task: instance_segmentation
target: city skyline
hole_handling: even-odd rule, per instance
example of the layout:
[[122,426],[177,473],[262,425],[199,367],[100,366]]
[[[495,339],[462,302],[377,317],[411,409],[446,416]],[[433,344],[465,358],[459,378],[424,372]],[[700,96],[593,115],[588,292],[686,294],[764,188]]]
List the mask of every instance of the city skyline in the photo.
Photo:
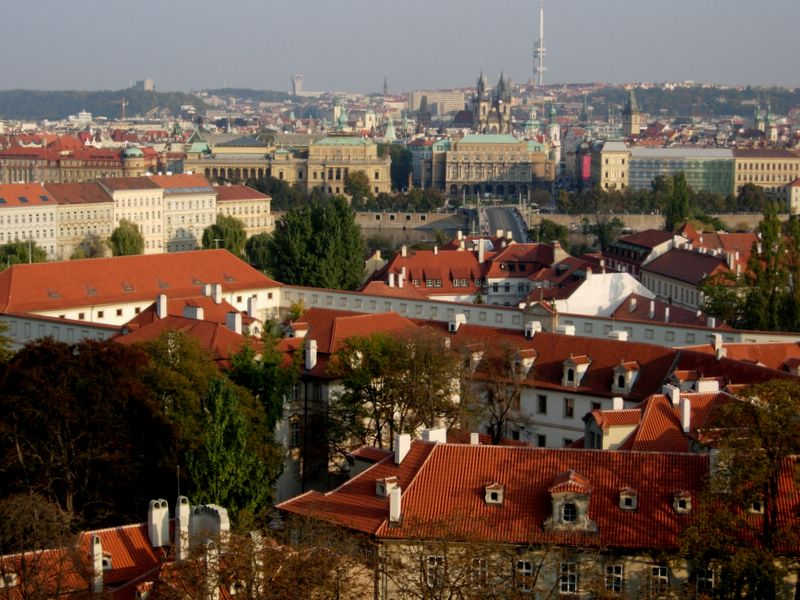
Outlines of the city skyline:
[[[355,0],[332,3],[315,0],[272,7],[254,0],[230,0],[223,11],[212,0],[178,0],[166,4],[142,0],[137,11],[122,11],[119,5],[99,0],[82,0],[67,4],[56,0],[11,1],[0,29],[12,59],[5,66],[1,89],[121,89],[138,79],[152,78],[159,90],[184,90],[223,87],[288,90],[292,73],[304,73],[304,89],[378,92],[387,76],[390,91],[469,86],[482,69],[490,80],[502,71],[517,83],[531,79],[533,43],[538,34],[538,0],[496,0],[488,13],[486,4],[471,0],[442,0],[436,3],[408,0],[399,11],[396,5]],[[694,81],[709,83],[800,86],[792,61],[797,48],[792,29],[800,15],[800,4],[793,0],[772,0],[768,13],[755,3],[729,0],[722,12],[717,5],[676,0],[667,6],[626,0],[547,2],[545,8],[547,52],[545,84],[577,82]],[[757,28],[759,20],[770,26]]]

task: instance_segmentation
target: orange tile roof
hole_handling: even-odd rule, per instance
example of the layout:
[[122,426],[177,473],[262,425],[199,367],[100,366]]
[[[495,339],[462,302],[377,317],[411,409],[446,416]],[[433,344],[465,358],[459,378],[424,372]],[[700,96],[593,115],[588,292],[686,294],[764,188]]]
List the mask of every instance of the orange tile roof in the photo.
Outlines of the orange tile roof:
[[[339,488],[326,494],[310,492],[278,505],[281,510],[323,519],[385,539],[430,539],[449,535],[479,541],[525,544],[551,543],[614,548],[676,548],[681,528],[691,522],[691,515],[677,515],[672,506],[674,490],[682,489],[698,498],[708,472],[708,456],[700,454],[673,454],[473,445],[442,444],[414,441],[407,457],[399,467],[387,459],[368,469]],[[542,524],[552,513],[550,489],[558,476],[573,470],[592,489],[588,515],[598,526],[597,536],[578,533],[545,531]],[[375,480],[397,475],[402,492],[402,523],[396,526],[388,524],[389,500],[375,494]],[[624,511],[619,508],[619,489],[630,486],[639,492],[638,511]],[[501,506],[487,505],[483,496],[486,483],[496,481],[504,487],[504,501]]]
[[[185,298],[167,298],[167,315],[183,317],[185,307],[190,306],[203,308],[203,320],[216,323],[225,324],[229,313],[234,312],[242,314],[242,324],[250,323],[254,320],[247,313],[240,311],[223,299],[218,305],[212,297],[199,295]],[[132,331],[158,320],[156,301],[153,304],[143,310],[126,324],[125,328]]]
[[172,175],[159,175],[149,176],[148,179],[166,191],[173,192],[193,188],[206,188],[209,192],[214,190],[206,178],[200,175],[192,174],[174,174]]
[[245,185],[213,185],[214,189],[217,193],[217,201],[221,202],[232,201],[240,201],[245,200],[262,201],[271,199],[271,197]]
[[55,206],[57,203],[53,197],[43,185],[36,183],[30,183],[28,184],[4,184],[0,185],[0,208],[9,207],[29,206],[33,205],[40,206]]
[[161,292],[170,296],[196,296],[204,283],[220,283],[224,292],[240,290],[276,287],[280,285],[225,250],[198,251],[14,265],[0,273],[0,312],[30,312],[63,309],[73,307],[149,300],[153,301]]
[[107,178],[97,180],[104,186],[113,191],[139,190],[142,189],[157,189],[160,187],[156,182],[152,181],[147,177],[122,177],[118,178]]
[[[771,369],[785,370],[792,359],[800,359],[800,342],[789,342],[785,343],[728,343],[722,344],[727,358],[762,365]],[[713,343],[688,347],[686,349],[713,355],[716,351]]]

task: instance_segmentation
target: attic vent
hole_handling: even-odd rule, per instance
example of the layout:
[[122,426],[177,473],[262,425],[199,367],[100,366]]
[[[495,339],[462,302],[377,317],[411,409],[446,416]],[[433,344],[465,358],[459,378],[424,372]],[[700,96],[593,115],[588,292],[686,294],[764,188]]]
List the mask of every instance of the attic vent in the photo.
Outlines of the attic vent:
[[170,284],[163,280],[159,278],[157,278],[159,288],[163,289],[171,287],[170,286]]
[[122,284],[122,288],[124,292],[129,293],[134,291],[134,286],[128,282],[123,280]]
[[41,201],[45,202],[49,202],[49,198],[48,197],[44,195],[40,195],[39,197]]
[[192,284],[201,286],[205,283],[201,280],[193,276],[192,277]]
[[236,280],[236,278],[231,275],[227,274],[228,273],[223,272],[223,277],[226,282],[235,282]]
[[678,514],[686,514],[690,513],[692,508],[691,495],[689,492],[680,490],[675,492],[674,496],[673,507]]
[[111,554],[107,553],[104,553],[102,560],[102,566],[104,571],[113,569],[112,568],[112,558]]
[[60,293],[52,288],[48,288],[47,291],[48,297],[51,298],[55,299],[56,298],[60,298]]
[[0,589],[7,589],[17,587],[18,583],[18,577],[16,573],[4,573],[0,578]]
[[395,476],[391,476],[384,479],[376,480],[376,495],[380,497],[388,497],[392,489],[399,485],[398,478]]
[[88,284],[85,284],[86,295],[89,296],[96,296],[99,294],[98,293],[97,289],[92,286]]
[[619,505],[620,509],[632,511],[637,509],[638,503],[638,493],[634,489],[626,487],[620,490],[620,494]]
[[504,498],[504,487],[496,481],[485,485],[485,503],[493,505],[502,505]]
[[28,198],[24,196],[19,196],[18,198],[21,204],[22,203],[28,203]]

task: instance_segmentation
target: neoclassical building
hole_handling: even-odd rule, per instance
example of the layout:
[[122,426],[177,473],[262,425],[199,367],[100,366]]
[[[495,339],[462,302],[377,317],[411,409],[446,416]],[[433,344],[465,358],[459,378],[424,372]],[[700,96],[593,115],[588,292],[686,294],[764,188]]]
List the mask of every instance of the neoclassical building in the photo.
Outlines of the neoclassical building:
[[390,174],[391,160],[388,156],[378,156],[378,146],[371,139],[345,135],[331,135],[309,146],[307,162],[307,191],[320,187],[330,194],[343,194],[345,181],[350,172],[363,171],[368,177],[372,194],[388,193],[392,190]]

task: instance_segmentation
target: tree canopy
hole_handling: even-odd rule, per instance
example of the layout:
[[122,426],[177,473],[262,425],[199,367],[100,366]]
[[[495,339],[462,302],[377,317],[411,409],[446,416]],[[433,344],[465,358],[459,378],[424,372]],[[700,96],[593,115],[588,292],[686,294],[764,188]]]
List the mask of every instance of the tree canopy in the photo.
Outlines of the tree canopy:
[[364,245],[359,226],[355,223],[355,214],[344,198],[335,196],[323,201],[317,201],[308,206],[289,210],[277,223],[268,248],[268,272],[279,281],[289,284],[338,289],[356,289],[364,277]]
[[145,245],[143,236],[138,226],[132,222],[126,219],[122,219],[110,236],[110,240],[113,256],[130,255],[138,255],[143,254]]
[[17,264],[45,262],[47,259],[47,252],[33,241],[20,241],[15,241],[0,245],[0,269],[4,269],[12,265]]
[[269,254],[270,235],[266,233],[259,233],[248,238],[245,244],[245,258],[248,263],[255,268],[262,271],[266,270],[269,266],[269,262],[268,258]]
[[232,216],[218,213],[216,218],[216,222],[205,229],[202,236],[202,244],[204,249],[224,248],[236,256],[243,257],[245,249],[246,235],[244,223],[240,220]]

